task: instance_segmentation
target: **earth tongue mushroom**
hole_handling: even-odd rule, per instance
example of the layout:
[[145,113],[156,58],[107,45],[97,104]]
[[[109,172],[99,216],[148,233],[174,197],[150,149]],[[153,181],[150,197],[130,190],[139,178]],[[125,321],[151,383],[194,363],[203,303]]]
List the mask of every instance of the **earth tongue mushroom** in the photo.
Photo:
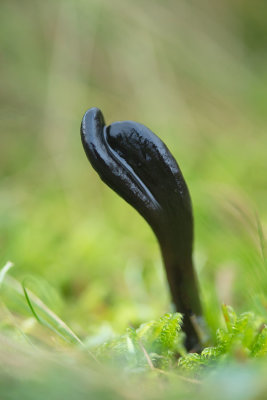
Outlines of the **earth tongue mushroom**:
[[183,329],[186,334],[186,350],[200,350],[201,346],[198,326],[202,324],[202,313],[198,287],[192,259],[193,241],[193,220],[191,202],[188,189],[178,164],[164,143],[144,125],[130,121],[116,122],[106,127],[102,112],[97,107],[87,110],[82,120],[81,129],[81,136],[84,149],[88,159],[103,181],[137,210],[150,225],[158,240],[164,262],[167,277],[173,302],[177,311],[183,314]]

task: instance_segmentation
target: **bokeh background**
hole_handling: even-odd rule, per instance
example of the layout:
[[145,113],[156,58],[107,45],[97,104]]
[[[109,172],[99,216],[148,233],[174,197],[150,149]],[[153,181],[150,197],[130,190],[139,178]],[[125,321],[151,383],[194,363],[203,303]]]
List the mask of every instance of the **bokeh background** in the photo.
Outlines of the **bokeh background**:
[[[224,302],[233,306],[240,312],[253,309],[266,314],[267,269],[264,239],[267,223],[266,191],[267,99],[267,4],[261,1],[235,0],[214,1],[162,0],[66,0],[62,1],[2,0],[0,4],[0,136],[0,262],[2,267],[9,259],[15,264],[9,275],[26,282],[36,294],[80,335],[95,340],[160,315],[171,309],[168,291],[157,243],[149,227],[133,209],[102,183],[87,161],[81,145],[79,133],[81,119],[86,109],[95,106],[102,110],[108,123],[118,120],[133,120],[144,124],[161,137],[177,159],[190,188],[195,216],[195,259],[207,321],[214,330],[220,323],[220,304]],[[20,313],[31,314],[26,306],[20,308]],[[19,307],[9,298],[9,309]]]

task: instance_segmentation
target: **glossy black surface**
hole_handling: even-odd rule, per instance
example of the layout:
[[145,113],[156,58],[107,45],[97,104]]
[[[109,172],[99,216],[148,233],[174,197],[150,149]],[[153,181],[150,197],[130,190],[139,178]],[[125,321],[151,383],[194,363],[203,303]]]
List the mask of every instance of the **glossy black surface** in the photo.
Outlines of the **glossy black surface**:
[[84,149],[89,160],[104,182],[136,209],[146,220],[153,230],[159,242],[173,301],[178,311],[184,314],[184,320],[183,329],[187,335],[186,344],[187,349],[199,348],[199,340],[192,322],[192,316],[201,317],[201,308],[198,289],[192,261],[193,233],[193,222],[191,202],[188,189],[179,167],[173,156],[165,145],[156,135],[143,125],[132,121],[116,122],[106,127],[103,115],[99,109],[93,108],[85,113],[81,126],[81,136]]

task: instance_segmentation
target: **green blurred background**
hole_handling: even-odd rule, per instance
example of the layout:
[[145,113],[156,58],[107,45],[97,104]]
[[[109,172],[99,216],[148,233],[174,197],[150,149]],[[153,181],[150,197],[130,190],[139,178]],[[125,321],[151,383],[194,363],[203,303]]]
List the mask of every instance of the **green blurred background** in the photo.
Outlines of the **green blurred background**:
[[[86,109],[95,106],[102,110],[108,123],[118,120],[133,120],[144,124],[161,137],[178,161],[190,188],[195,216],[195,259],[207,320],[213,329],[220,323],[220,303],[225,302],[240,311],[251,309],[266,313],[267,276],[263,234],[267,225],[266,189],[267,101],[267,2],[258,1],[136,0],[66,0],[62,1],[2,0],[0,4],[0,135],[0,262],[2,267],[9,259],[16,265],[9,273],[20,280],[26,279],[34,292],[82,337],[89,335],[106,336],[112,331],[121,332],[128,326],[159,316],[170,309],[169,296],[157,243],[149,227],[133,209],[102,183],[87,161],[81,145],[79,131],[81,119]],[[30,315],[26,307],[23,313]]]

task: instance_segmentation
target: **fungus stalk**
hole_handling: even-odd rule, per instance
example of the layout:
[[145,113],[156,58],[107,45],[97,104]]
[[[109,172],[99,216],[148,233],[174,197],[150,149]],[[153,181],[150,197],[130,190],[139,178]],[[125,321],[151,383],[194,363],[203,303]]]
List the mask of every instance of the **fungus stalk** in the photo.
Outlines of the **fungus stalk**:
[[163,142],[145,126],[132,121],[116,122],[106,127],[103,115],[99,109],[93,108],[85,113],[81,126],[81,136],[84,149],[88,159],[103,181],[137,210],[150,225],[156,236],[160,247],[173,302],[177,311],[183,314],[183,329],[186,334],[186,348],[199,350],[201,346],[193,318],[203,321],[198,287],[192,260],[193,240],[193,220],[191,202],[188,189],[179,167],[173,156]]

